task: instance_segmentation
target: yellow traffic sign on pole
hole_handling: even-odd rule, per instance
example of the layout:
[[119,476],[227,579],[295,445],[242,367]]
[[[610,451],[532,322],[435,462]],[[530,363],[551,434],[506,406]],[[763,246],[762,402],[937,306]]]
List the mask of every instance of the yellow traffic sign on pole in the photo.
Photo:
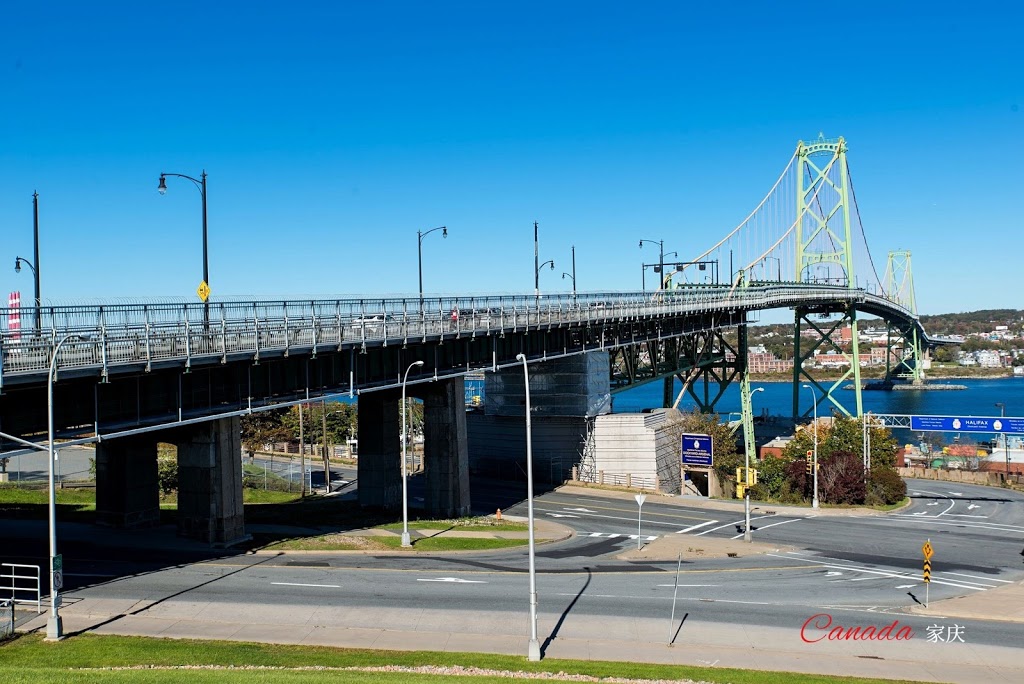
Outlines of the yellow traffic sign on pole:
[[934,550],[929,540],[923,544],[922,551],[926,560],[930,560],[932,558]]
[[930,583],[931,567],[930,561],[925,560],[923,570],[923,579],[924,583]]
[[197,294],[201,300],[205,303],[208,299],[211,291],[208,285],[205,280],[200,283],[197,289]]

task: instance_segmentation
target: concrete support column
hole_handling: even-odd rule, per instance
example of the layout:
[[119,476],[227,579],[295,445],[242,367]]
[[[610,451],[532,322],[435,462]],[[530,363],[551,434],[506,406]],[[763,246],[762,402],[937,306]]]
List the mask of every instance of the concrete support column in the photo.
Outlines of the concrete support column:
[[470,514],[470,496],[464,379],[460,377],[433,383],[417,388],[424,400],[424,466],[426,482],[425,506],[427,515],[434,518],[460,517]]
[[358,470],[358,498],[361,506],[389,510],[400,510],[402,489],[401,474],[401,442],[400,438],[401,420],[399,411],[400,393],[392,390],[360,394],[358,401],[358,433],[359,447]]
[[98,443],[96,450],[96,519],[98,524],[121,528],[149,527],[159,524],[159,491],[157,471],[157,441],[153,435],[115,439]]
[[239,417],[206,422],[176,431],[179,475],[178,506],[178,535],[212,543],[227,543],[245,538],[243,509],[241,446]]

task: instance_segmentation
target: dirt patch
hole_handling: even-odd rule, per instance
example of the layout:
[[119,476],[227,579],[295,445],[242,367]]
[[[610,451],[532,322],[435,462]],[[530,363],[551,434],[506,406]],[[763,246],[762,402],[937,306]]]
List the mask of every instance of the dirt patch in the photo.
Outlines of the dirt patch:
[[747,543],[740,539],[736,540],[677,534],[671,534],[659,538],[645,545],[639,551],[635,548],[615,556],[619,560],[673,561],[681,554],[684,559],[689,560],[704,558],[713,559],[731,557],[744,557],[773,552],[783,552],[794,548],[776,544],[755,542]]

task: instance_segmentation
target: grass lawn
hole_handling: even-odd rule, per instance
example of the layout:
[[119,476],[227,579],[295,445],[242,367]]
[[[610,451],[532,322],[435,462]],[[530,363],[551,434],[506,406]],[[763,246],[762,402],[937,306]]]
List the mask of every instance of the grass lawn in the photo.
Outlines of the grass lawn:
[[[528,539],[461,538],[441,537],[412,539],[412,551],[448,551],[471,550],[491,550],[528,545]],[[389,548],[401,549],[401,537],[381,537],[373,537],[373,540],[384,545]]]
[[[663,679],[691,679],[709,682],[741,684],[882,684],[893,680],[825,676],[621,662],[559,660],[547,659],[534,663],[523,657],[483,654],[381,651],[209,641],[197,641],[108,636],[86,634],[49,644],[36,635],[26,635],[0,646],[0,660],[5,684],[51,684],[55,682],[101,682],[105,684],[149,682],[198,684],[226,682],[317,682],[326,679],[348,682],[457,682],[469,684],[508,682],[514,672],[541,672],[583,675],[597,678],[618,677],[642,680]],[[441,671],[409,672],[373,672],[369,668],[388,666],[407,668],[482,668],[489,673],[455,678]]]

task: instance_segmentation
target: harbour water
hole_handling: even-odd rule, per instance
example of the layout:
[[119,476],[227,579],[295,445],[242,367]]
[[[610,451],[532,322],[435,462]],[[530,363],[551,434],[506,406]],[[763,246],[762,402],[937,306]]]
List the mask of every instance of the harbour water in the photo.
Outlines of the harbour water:
[[[996,404],[1005,404],[1005,416],[1024,417],[1024,378],[1015,377],[1002,379],[972,379],[936,380],[935,383],[953,383],[966,386],[964,391],[866,391],[862,393],[864,411],[874,413],[913,415],[980,416],[1000,416],[1001,410]],[[764,391],[752,396],[753,414],[759,415],[765,412],[775,416],[789,417],[792,413],[792,384],[787,382],[752,382],[751,388],[763,387]],[[617,413],[634,412],[661,406],[663,387],[662,382],[654,382],[614,395],[613,410]],[[736,382],[728,387],[716,407],[720,414],[740,413],[739,386]],[[854,414],[854,392],[840,389],[835,396]],[[811,408],[811,390],[800,388],[800,412]],[[688,394],[680,403],[679,409],[689,411],[695,406]],[[819,413],[829,415],[828,404],[819,404]],[[676,379],[674,392],[677,396],[682,384]]]

